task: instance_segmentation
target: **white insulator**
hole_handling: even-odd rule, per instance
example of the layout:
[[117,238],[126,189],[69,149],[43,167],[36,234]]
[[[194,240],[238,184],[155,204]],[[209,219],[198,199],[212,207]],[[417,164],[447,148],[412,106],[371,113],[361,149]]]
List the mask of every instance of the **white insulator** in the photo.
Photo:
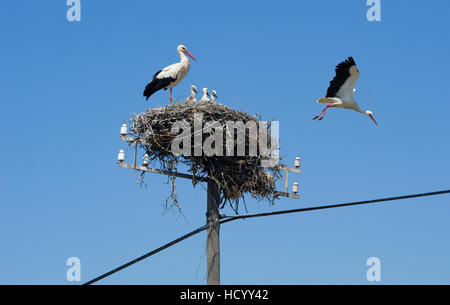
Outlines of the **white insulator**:
[[297,194],[299,190],[299,184],[296,182],[293,183],[293,187],[292,189],[294,194]]
[[118,160],[119,162],[123,162],[125,159],[125,155],[124,150],[120,150],[118,154]]
[[128,129],[126,124],[124,124],[121,126],[120,133],[122,135],[127,135],[128,133]]
[[145,154],[143,158],[143,166],[147,167],[149,165],[150,161],[149,155],[147,154]]
[[296,157],[294,162],[294,166],[297,168],[301,167],[300,166],[300,158],[298,157]]

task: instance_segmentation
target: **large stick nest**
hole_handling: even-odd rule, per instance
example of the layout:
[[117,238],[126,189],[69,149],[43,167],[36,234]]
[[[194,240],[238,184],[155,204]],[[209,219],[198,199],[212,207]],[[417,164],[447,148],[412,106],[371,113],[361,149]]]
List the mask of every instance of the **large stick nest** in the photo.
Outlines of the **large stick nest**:
[[[257,136],[258,143],[262,133],[251,133],[245,127],[245,155],[237,156],[238,134],[235,129],[233,141],[229,135],[227,144],[227,122],[231,121],[235,122],[240,121],[245,123],[252,120],[259,127],[260,118],[235,110],[223,105],[209,102],[187,103],[177,102],[164,107],[149,109],[144,113],[131,115],[131,126],[129,132],[138,142],[154,163],[160,162],[162,169],[170,169],[170,164],[177,163],[186,164],[190,169],[189,171],[195,176],[212,180],[217,184],[220,192],[220,200],[222,209],[227,201],[237,214],[239,199],[244,199],[244,194],[249,193],[254,198],[261,200],[265,199],[272,203],[278,196],[275,187],[276,182],[281,176],[279,167],[262,167],[261,163],[267,156],[261,156],[259,144],[256,156],[250,153],[250,144]],[[213,126],[223,128],[223,151],[222,156],[218,155],[207,156],[204,152],[197,156],[194,152],[195,137],[194,122],[194,114],[202,114],[202,127],[207,122],[213,121],[218,123]],[[181,131],[177,134],[172,132],[173,123],[185,121],[191,128],[190,155],[184,154],[176,155],[171,151],[172,143],[176,137],[180,135]],[[214,128],[207,132],[201,131],[202,136],[201,144],[218,130]],[[267,124],[266,131],[269,153],[271,151],[270,124]],[[234,156],[227,155],[226,146],[231,144],[234,148]],[[194,186],[199,180],[194,178],[193,182]],[[176,198],[172,198],[176,204]]]

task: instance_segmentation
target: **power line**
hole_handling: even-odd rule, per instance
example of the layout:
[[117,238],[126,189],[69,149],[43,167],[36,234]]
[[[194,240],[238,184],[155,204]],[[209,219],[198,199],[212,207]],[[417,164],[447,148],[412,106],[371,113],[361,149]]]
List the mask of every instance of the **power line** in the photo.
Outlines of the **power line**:
[[[251,218],[268,216],[303,212],[316,210],[320,210],[343,207],[368,204],[382,202],[401,200],[421,197],[441,195],[450,193],[450,189],[446,190],[425,193],[413,194],[393,197],[389,197],[377,199],[346,203],[319,206],[295,209],[285,210],[272,212],[251,214],[232,216],[226,217],[220,220],[221,225],[222,224],[239,219]],[[136,263],[157,253],[182,241],[207,229],[207,225],[204,225],[160,247],[137,258],[110,271],[83,284],[84,285],[89,285],[94,283],[115,273]]]
[[317,210],[320,210],[334,208],[351,206],[390,201],[415,198],[428,196],[432,196],[450,193],[450,190],[444,190],[442,191],[431,192],[425,193],[415,194],[384,198],[369,200],[347,203],[328,205],[311,207],[270,212],[264,213],[250,214],[233,216],[229,216],[221,220],[221,224],[240,219],[259,217],[277,215],[302,212]]
[[89,285],[109,276],[117,272],[138,262],[157,253],[178,243],[190,237],[207,229],[207,225],[205,225],[201,227],[172,241],[158,248],[139,257],[131,261],[112,270],[85,283],[82,285]]

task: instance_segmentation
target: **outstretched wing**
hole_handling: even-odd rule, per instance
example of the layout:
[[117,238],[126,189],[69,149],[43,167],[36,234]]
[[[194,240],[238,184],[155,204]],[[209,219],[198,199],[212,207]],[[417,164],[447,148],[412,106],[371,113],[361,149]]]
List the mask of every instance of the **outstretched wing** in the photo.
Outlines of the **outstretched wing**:
[[327,93],[326,97],[337,97],[342,99],[349,100],[353,98],[354,87],[356,82],[360,75],[355,62],[353,58],[349,57],[348,59],[340,63],[336,67],[336,75],[330,83]]

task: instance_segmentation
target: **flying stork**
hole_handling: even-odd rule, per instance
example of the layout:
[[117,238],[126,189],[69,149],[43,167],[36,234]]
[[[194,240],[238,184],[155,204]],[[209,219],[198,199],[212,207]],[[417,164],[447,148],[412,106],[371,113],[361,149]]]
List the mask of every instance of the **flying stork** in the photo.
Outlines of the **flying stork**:
[[170,87],[170,101],[172,104],[172,88],[175,86],[185,77],[189,70],[190,66],[190,61],[186,55],[197,61],[188,51],[184,45],[180,45],[177,47],[177,51],[180,57],[180,62],[171,65],[164,68],[156,73],[153,78],[152,81],[147,84],[143,93],[147,100],[151,95],[157,91],[162,89],[166,90]]
[[203,91],[203,95],[199,101],[200,102],[205,102],[209,101],[209,96],[210,96],[208,92],[208,89],[207,88],[203,88],[202,91]]
[[321,98],[316,102],[327,104],[323,110],[316,116],[312,119],[322,120],[323,119],[328,108],[336,107],[338,108],[351,109],[368,116],[373,120],[376,125],[378,125],[371,111],[367,110],[362,110],[354,99],[353,94],[356,90],[354,87],[360,75],[359,71],[353,58],[349,57],[348,59],[338,64],[335,69],[336,75],[331,82],[325,98]]

